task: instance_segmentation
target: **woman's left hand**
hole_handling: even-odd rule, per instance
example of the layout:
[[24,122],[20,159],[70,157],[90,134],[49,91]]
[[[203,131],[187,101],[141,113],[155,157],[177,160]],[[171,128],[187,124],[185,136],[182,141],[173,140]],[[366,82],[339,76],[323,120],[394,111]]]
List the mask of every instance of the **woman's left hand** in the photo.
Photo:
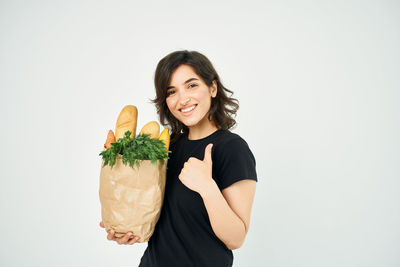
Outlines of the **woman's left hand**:
[[199,194],[205,190],[214,181],[212,177],[212,162],[211,151],[213,144],[208,144],[205,149],[204,157],[203,161],[198,159],[194,157],[190,157],[187,162],[185,162],[183,167],[178,177],[183,184],[190,189],[199,193]]

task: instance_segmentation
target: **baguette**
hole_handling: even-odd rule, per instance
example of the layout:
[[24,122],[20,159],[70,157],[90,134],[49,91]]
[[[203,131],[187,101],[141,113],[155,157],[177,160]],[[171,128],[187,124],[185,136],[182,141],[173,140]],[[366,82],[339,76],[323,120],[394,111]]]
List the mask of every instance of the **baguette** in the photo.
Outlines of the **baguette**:
[[116,140],[120,140],[119,139],[124,137],[126,131],[130,131],[131,133],[130,137],[133,138],[136,136],[137,119],[138,113],[136,106],[132,105],[126,105],[122,110],[119,115],[116,123],[115,136]]

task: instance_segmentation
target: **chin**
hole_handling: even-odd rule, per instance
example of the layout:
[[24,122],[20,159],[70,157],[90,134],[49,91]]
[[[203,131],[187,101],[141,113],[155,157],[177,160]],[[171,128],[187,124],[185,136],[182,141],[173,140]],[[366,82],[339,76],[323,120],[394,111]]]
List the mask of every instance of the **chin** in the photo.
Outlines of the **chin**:
[[196,119],[186,119],[185,121],[185,119],[181,121],[185,126],[190,127],[198,125],[198,124],[202,122]]
[[184,121],[182,122],[185,126],[190,127],[205,125],[207,125],[207,123],[203,120],[192,120],[190,121]]
[[193,122],[188,122],[190,123],[186,122],[182,122],[184,125],[188,127],[192,127],[198,124],[199,123]]
[[205,113],[204,115],[199,117],[199,114],[195,114],[195,116],[191,117],[183,117],[185,116],[180,117],[180,122],[184,124],[184,125],[188,127],[192,127],[194,126],[203,124],[206,120],[207,122],[207,116]]

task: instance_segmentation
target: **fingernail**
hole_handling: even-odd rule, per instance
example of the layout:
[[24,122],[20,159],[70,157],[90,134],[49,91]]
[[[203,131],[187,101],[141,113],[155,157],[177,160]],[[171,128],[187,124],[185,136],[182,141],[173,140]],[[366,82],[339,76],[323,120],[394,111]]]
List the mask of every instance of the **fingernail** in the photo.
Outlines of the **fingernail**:
[[139,237],[135,237],[135,240],[139,240]]
[[132,236],[132,233],[129,232],[128,235],[129,237]]

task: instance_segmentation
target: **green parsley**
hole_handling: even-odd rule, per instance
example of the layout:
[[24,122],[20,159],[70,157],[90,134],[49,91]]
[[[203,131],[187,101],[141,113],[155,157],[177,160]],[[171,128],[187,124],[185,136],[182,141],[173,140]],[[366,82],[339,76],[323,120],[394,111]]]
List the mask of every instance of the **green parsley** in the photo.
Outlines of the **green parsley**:
[[163,141],[161,140],[150,138],[150,134],[140,134],[134,138],[130,138],[131,131],[126,131],[124,137],[111,144],[111,147],[103,151],[99,154],[105,162],[103,166],[109,165],[111,168],[115,165],[117,157],[122,157],[122,161],[125,166],[129,162],[129,166],[133,168],[135,163],[138,168],[141,160],[150,160],[155,165],[157,165],[157,160],[161,160],[161,163],[164,164],[164,160],[165,158],[169,159],[168,155],[171,151],[167,150]]

